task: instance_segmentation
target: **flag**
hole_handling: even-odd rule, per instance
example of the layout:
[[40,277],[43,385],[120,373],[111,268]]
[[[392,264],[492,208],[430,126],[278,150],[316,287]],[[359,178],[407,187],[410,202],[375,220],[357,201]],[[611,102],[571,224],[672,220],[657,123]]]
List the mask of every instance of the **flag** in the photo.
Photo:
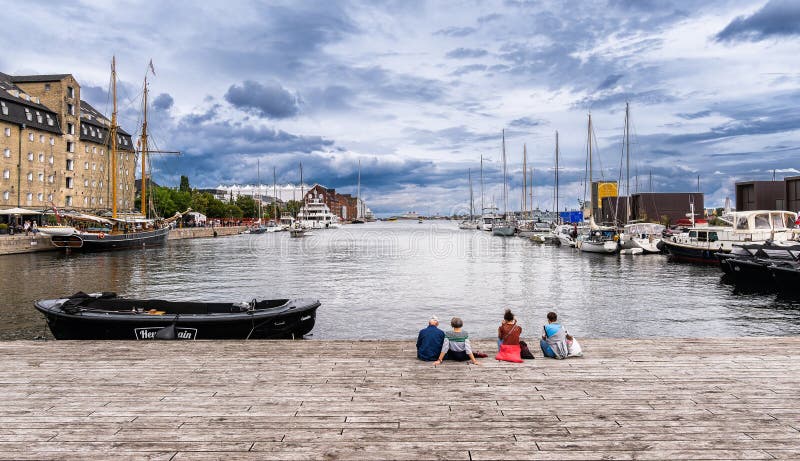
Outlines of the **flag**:
[[152,59],[150,59],[149,64],[149,68],[153,75],[155,76],[156,74],[156,72],[155,72]]

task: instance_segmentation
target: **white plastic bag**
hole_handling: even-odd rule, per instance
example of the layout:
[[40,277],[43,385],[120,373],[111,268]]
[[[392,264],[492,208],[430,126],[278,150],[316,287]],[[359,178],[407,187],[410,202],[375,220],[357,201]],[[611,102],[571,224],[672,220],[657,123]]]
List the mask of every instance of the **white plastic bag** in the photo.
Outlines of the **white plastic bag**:
[[568,357],[579,357],[583,355],[581,347],[577,340],[573,337],[572,341],[567,341]]

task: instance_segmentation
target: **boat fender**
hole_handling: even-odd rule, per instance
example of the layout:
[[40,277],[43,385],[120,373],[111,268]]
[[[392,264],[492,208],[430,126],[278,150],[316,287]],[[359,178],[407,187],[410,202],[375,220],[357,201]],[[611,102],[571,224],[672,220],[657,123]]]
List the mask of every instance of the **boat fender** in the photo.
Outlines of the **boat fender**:
[[102,233],[99,233],[98,237],[99,239],[103,239],[105,238],[105,234],[101,232]]

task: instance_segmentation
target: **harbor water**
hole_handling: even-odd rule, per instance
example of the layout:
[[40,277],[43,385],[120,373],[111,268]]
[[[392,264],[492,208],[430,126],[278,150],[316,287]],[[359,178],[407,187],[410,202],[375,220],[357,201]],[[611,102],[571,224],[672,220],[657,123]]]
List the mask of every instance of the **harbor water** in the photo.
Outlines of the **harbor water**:
[[77,292],[113,291],[129,297],[205,301],[248,301],[254,298],[313,297],[323,302],[310,339],[412,339],[431,315],[437,315],[446,327],[451,317],[461,316],[472,337],[492,338],[506,308],[511,308],[520,320],[524,337],[538,336],[547,311],[555,310],[570,332],[580,337],[723,337],[800,334],[800,304],[769,293],[739,293],[722,281],[720,268],[671,263],[663,255],[611,256],[580,253],[573,249],[534,244],[527,239],[495,237],[486,232],[459,230],[455,221],[398,221],[345,226],[339,229],[314,231],[306,238],[292,239],[287,232],[217,238],[171,241],[163,248],[90,254],[36,253],[0,257],[3,302],[0,306],[0,339],[30,339],[47,335],[44,320],[32,306],[34,299],[62,297]]

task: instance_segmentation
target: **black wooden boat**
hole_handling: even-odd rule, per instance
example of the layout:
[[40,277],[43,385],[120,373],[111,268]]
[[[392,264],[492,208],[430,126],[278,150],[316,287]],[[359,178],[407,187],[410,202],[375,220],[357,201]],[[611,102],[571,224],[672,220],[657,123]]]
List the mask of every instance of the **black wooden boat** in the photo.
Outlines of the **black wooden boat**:
[[684,244],[668,240],[663,240],[657,245],[660,250],[667,252],[670,260],[681,262],[685,262],[703,264],[719,264],[720,261],[717,255],[720,253],[725,253],[725,251],[718,248],[703,247],[694,245]]
[[169,226],[150,231],[146,231],[126,233],[114,233],[92,232],[77,233],[70,235],[55,235],[51,237],[51,241],[54,246],[70,250],[87,251],[98,251],[119,250],[158,246],[163,245],[166,241],[170,230]]
[[319,301],[311,299],[280,299],[233,303],[177,302],[147,299],[130,299],[118,297],[115,293],[103,293],[87,294],[80,292],[68,298],[35,301],[34,305],[45,317],[52,333],[56,339],[247,339],[276,339],[301,338],[313,329]]

